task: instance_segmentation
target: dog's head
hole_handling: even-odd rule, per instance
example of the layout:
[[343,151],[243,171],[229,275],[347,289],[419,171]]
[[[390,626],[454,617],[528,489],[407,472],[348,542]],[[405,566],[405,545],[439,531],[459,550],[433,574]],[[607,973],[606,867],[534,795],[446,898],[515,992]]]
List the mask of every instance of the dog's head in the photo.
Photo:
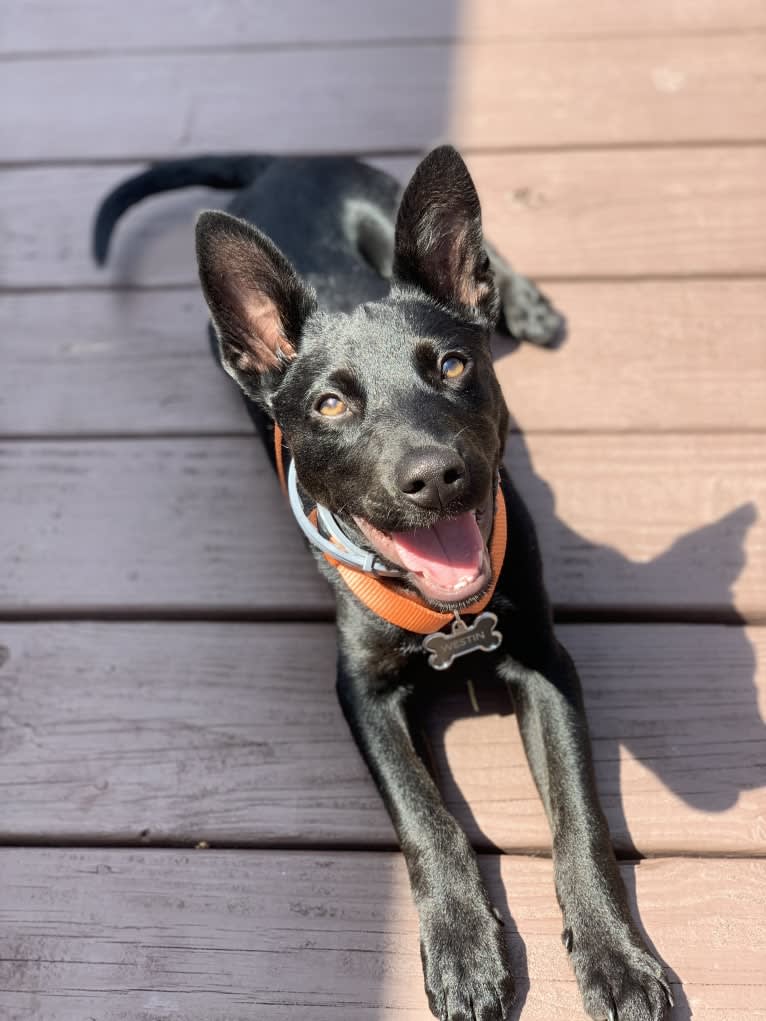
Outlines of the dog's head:
[[489,340],[498,312],[497,292],[483,244],[479,200],[466,166],[456,151],[446,146],[433,152],[419,165],[401,200],[396,226],[392,287],[387,299],[358,306],[350,315],[318,310],[314,294],[270,241],[252,226],[223,213],[202,213],[196,232],[201,281],[220,343],[223,364],[244,391],[279,422],[292,453],[300,483],[310,497],[332,510],[367,548],[406,572],[405,581],[434,606],[457,609],[485,590],[491,577],[487,544],[492,527],[495,482],[507,430],[507,410],[493,369]]

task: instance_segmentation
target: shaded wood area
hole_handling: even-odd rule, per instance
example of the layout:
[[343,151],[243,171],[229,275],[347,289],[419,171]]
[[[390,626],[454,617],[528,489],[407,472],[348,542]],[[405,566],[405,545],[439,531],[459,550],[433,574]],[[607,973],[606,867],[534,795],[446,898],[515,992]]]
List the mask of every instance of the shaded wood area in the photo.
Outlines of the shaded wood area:
[[[398,855],[362,853],[105,851],[36,850],[0,853],[0,866],[9,883],[2,895],[3,911],[15,933],[0,964],[0,980],[13,1021],[79,1021],[83,1017],[115,1016],[147,1019],[197,1016],[212,1021],[295,1018],[296,1013],[316,1020],[397,1017],[426,1021],[431,1016],[423,999],[416,920],[403,863]],[[760,906],[766,875],[765,862],[668,860],[623,866],[623,874],[642,922],[668,966],[679,1017],[710,1021],[736,1016],[739,1021],[762,1021],[766,1016],[766,925]],[[585,1018],[560,938],[560,916],[553,893],[550,862],[490,855],[480,861],[494,902],[501,912],[525,1021],[580,1021]],[[747,946],[731,941],[731,931],[747,931]],[[70,919],[74,901],[87,925]],[[681,975],[693,988],[687,997],[676,976]]]
[[[423,148],[448,138],[462,147],[480,191],[487,234],[520,270],[538,277],[569,319],[569,342],[553,353],[495,338],[496,365],[515,421],[506,461],[536,520],[561,631],[583,674],[599,788],[636,912],[670,971],[677,1003],[671,1021],[766,1021],[765,763],[766,487],[766,4],[761,0],[648,0],[644,3],[535,1],[180,0],[6,0],[0,17],[0,209],[0,845],[0,1015],[14,1021],[207,1021],[429,1018],[418,955],[417,925],[391,826],[335,703],[332,602],[292,524],[236,392],[211,363],[193,257],[192,222],[198,209],[225,205],[227,194],[199,189],[151,198],[119,224],[106,270],[91,264],[88,230],[99,198],[152,157],[221,150],[361,154],[405,181]],[[440,680],[424,729],[432,767],[448,804],[475,843],[494,899],[503,914],[520,995],[513,1021],[584,1019],[561,939],[544,816],[524,759],[506,690],[451,691]]]

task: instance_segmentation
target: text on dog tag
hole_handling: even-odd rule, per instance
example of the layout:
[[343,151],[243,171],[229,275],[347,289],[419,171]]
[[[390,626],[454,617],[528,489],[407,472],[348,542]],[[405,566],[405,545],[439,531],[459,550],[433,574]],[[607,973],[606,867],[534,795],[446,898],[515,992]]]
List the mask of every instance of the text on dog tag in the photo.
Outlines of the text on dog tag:
[[422,645],[423,649],[429,653],[428,663],[434,670],[446,670],[456,658],[477,651],[489,652],[498,648],[502,641],[502,634],[495,629],[498,622],[495,614],[485,611],[477,617],[473,624],[467,625],[457,614],[449,633],[435,632],[426,636]]

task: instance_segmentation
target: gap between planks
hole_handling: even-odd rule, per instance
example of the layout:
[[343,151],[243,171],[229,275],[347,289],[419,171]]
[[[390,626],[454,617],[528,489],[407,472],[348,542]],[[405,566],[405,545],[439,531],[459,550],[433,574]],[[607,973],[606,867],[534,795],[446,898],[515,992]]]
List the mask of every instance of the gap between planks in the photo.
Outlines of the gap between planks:
[[[253,439],[256,443],[260,441],[252,426],[246,425],[240,429],[220,430],[213,429],[165,430],[152,430],[141,432],[59,431],[55,432],[35,431],[12,433],[0,432],[0,443],[78,443],[89,444],[143,441],[168,441],[181,440],[198,441],[228,439]],[[766,427],[746,428],[735,426],[704,426],[635,428],[628,426],[614,428],[601,426],[572,428],[560,427],[553,428],[529,426],[521,427],[516,423],[511,423],[508,435],[546,437],[563,436],[569,438],[607,436],[642,438],[663,435],[693,436],[708,435],[713,432],[718,436],[732,436],[752,438],[766,434]]]
[[[199,841],[164,838],[129,841],[124,839],[102,838],[95,834],[55,835],[48,836],[32,833],[9,836],[0,835],[0,849],[95,850],[157,852],[176,851],[180,852],[197,851],[201,853],[211,850],[224,853],[266,852],[275,854],[326,853],[380,855],[402,854],[398,843],[373,843],[324,840],[314,837],[304,840],[287,841],[249,840],[209,840]],[[646,852],[628,851],[616,846],[614,850],[616,860],[627,866],[671,858],[687,861],[761,861],[766,859],[766,850],[744,849],[740,851],[689,850]],[[477,845],[472,848],[479,859],[486,858],[531,859],[551,862],[552,858],[551,849],[542,845],[507,849]]]
[[[164,603],[153,606],[124,608],[95,606],[70,607],[41,605],[32,609],[7,607],[0,609],[0,623],[55,623],[59,622],[160,623],[269,623],[300,624],[331,623],[336,620],[332,608],[316,607],[279,608],[273,611],[261,608],[228,606],[224,608],[172,606]],[[748,612],[746,619],[734,608],[688,607],[665,611],[661,608],[590,606],[584,609],[563,604],[554,606],[553,615],[555,624],[590,625],[685,625],[705,627],[713,625],[736,628],[766,626],[766,613]]]
[[[524,155],[612,151],[635,151],[639,152],[718,149],[723,147],[738,149],[759,149],[766,143],[766,131],[764,136],[748,139],[717,137],[713,139],[649,140],[602,142],[540,143],[515,145],[511,143],[460,145],[460,152],[467,156],[481,156]],[[164,150],[157,152],[114,156],[58,157],[27,159],[0,159],[0,170],[69,169],[123,166],[128,162],[145,164],[188,157],[193,158],[198,152],[180,153]],[[392,159],[419,160],[428,150],[428,145],[397,147],[363,147],[342,155],[363,160]],[[327,149],[316,148],[304,151],[274,152],[274,156],[305,157],[338,156],[337,148]],[[241,154],[248,155],[252,150],[242,149]],[[226,189],[215,189],[222,194],[227,194]]]
[[763,30],[755,29],[738,31],[623,34],[616,34],[606,37],[583,34],[578,36],[548,36],[538,39],[526,39],[511,37],[488,39],[465,37],[459,39],[442,36],[414,38],[404,36],[375,39],[341,40],[328,40],[320,42],[234,43],[173,47],[128,47],[120,49],[64,49],[57,51],[0,52],[0,63],[95,61],[106,59],[127,60],[134,58],[183,58],[187,56],[200,56],[278,54],[297,54],[330,51],[441,48],[496,46],[499,42],[512,49],[535,43],[552,45],[612,42],[669,42],[677,40],[699,40],[739,38],[751,40],[754,34],[761,35]]
[[[684,273],[661,273],[655,274],[627,272],[611,275],[596,272],[588,274],[534,274],[534,281],[544,288],[551,285],[603,284],[607,285],[718,282],[766,282],[766,272],[744,270],[740,271],[704,271]],[[165,292],[195,294],[200,290],[197,284],[182,282],[134,282],[113,280],[103,283],[71,283],[36,285],[0,285],[0,294],[11,296],[18,295],[54,295],[71,293],[84,294],[122,293]]]

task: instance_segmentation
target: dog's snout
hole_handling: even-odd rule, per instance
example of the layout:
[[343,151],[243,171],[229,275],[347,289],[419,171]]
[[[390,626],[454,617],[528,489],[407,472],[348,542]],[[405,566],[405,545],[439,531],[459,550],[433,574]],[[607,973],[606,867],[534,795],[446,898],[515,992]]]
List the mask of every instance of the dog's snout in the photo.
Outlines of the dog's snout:
[[464,461],[458,452],[449,448],[431,447],[412,451],[401,460],[396,475],[396,483],[400,491],[414,504],[425,509],[445,509],[456,499],[463,494],[467,484],[467,469]]

